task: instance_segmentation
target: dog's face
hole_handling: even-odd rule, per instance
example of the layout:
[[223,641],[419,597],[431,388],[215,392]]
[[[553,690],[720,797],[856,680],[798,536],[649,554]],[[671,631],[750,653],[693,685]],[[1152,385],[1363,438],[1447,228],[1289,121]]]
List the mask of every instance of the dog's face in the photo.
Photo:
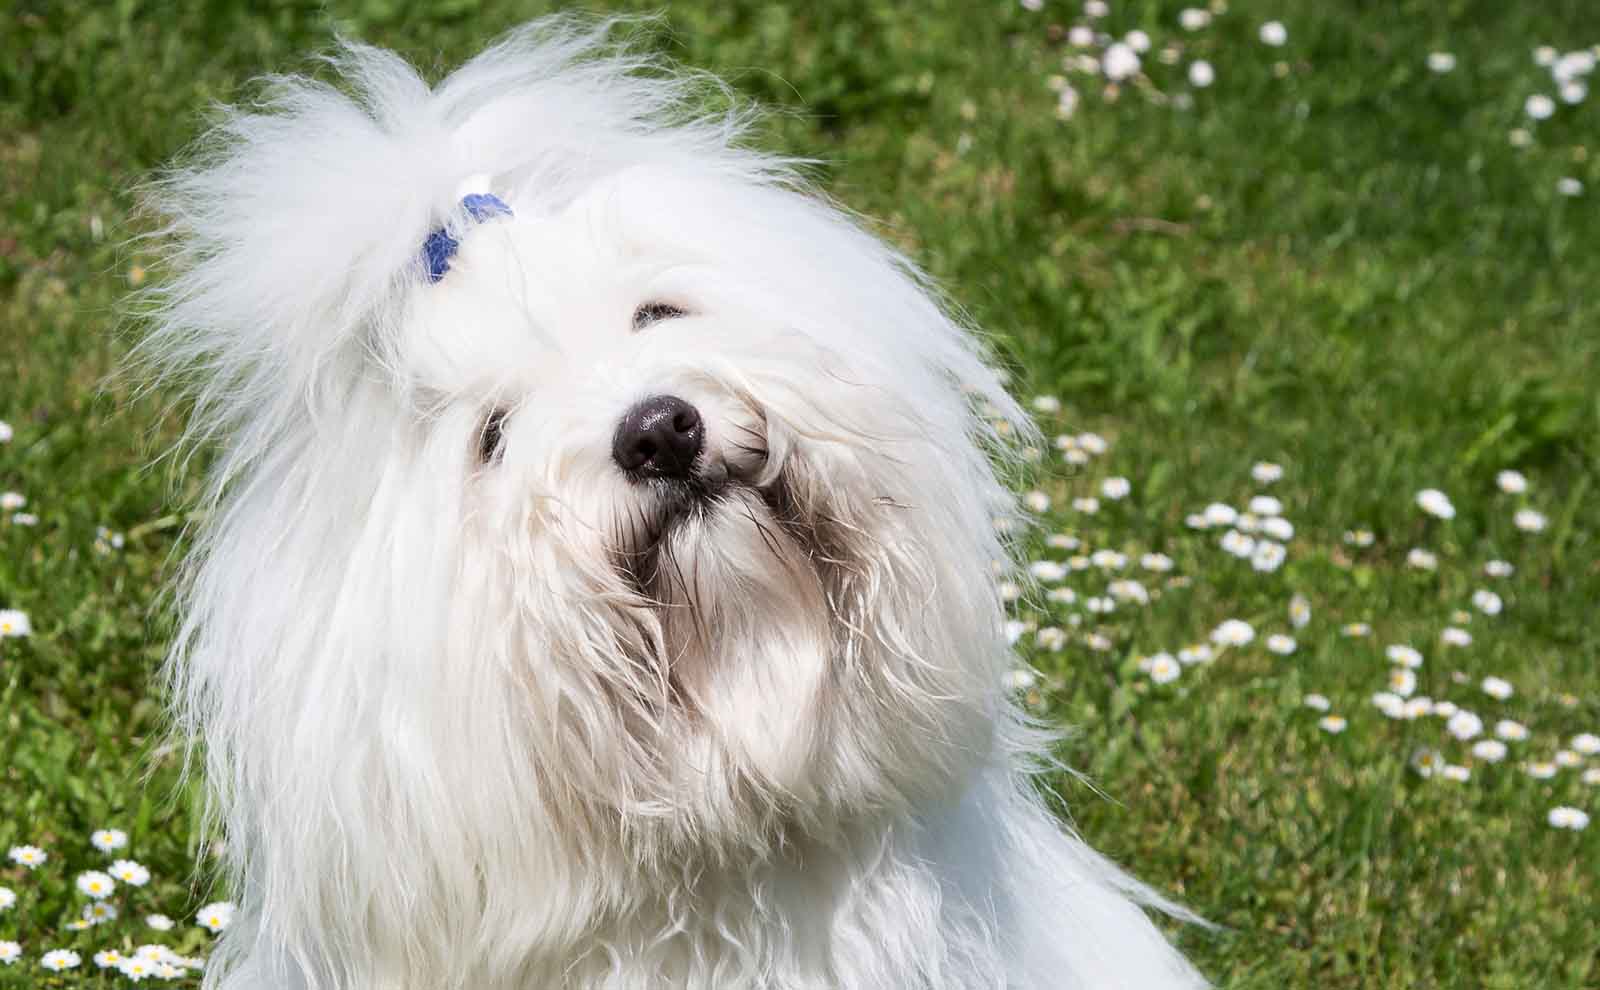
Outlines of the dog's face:
[[431,559],[452,574],[436,581],[449,611],[442,663],[501,692],[490,725],[519,739],[547,801],[652,834],[762,842],[795,821],[810,829],[931,797],[988,755],[996,714],[995,612],[988,578],[994,491],[968,393],[937,362],[942,314],[872,240],[788,191],[731,184],[665,167],[625,169],[553,210],[530,205],[467,230],[444,278],[415,286],[389,367],[400,422],[383,463],[415,459],[413,478],[441,490],[428,502],[459,507],[435,524],[459,533],[453,551]]
[[[1022,420],[976,343],[914,269],[770,159],[734,146],[737,121],[669,122],[684,93],[626,60],[582,59],[593,38],[542,38],[518,35],[431,89],[390,56],[352,48],[341,64],[359,98],[301,81],[207,133],[194,165],[160,186],[175,270],[157,296],[148,352],[166,372],[190,376],[194,430],[219,444],[206,515],[180,594],[182,621],[168,668],[181,727],[201,738],[236,881],[307,926],[379,903],[396,919],[414,908],[404,890],[436,887],[432,902],[522,903],[483,877],[583,877],[596,856],[666,866],[766,851],[797,833],[819,837],[952,796],[1011,721],[999,677],[1009,663],[990,567],[1004,553],[991,521],[1008,503],[990,459],[1001,445],[992,419]],[[468,222],[458,187],[477,173],[509,210]],[[431,252],[441,222],[457,244],[441,274]],[[374,878],[411,877],[392,892]]]

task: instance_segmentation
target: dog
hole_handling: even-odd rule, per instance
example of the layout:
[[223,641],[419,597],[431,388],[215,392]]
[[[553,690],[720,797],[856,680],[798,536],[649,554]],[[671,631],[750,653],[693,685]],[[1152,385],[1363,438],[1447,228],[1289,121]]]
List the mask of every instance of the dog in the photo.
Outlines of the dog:
[[192,744],[238,910],[207,967],[206,986],[223,990],[723,990],[1171,990],[1204,984],[1144,912],[1179,910],[1059,825],[1030,783],[1050,744],[1001,686],[1013,665],[991,567],[1010,553],[994,523],[1014,502],[999,479],[1034,434],[981,344],[922,272],[807,185],[801,163],[747,148],[749,111],[700,111],[716,80],[662,64],[604,23],[548,18],[513,32],[432,87],[394,53],[344,42],[324,76],[269,78],[259,98],[221,117],[148,191],[166,272],[146,300],[148,381],[186,402],[189,440],[214,454],[175,602],[178,622],[165,672],[176,732]]

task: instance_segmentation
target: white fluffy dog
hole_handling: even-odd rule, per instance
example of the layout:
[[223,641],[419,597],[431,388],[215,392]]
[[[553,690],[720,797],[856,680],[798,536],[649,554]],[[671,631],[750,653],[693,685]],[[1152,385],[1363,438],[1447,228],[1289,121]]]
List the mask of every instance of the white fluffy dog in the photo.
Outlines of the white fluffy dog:
[[182,620],[168,670],[180,730],[199,740],[239,908],[206,977],[226,990],[497,990],[731,988],[774,990],[1167,989],[1202,984],[1138,906],[1171,907],[1063,830],[1034,795],[1026,773],[1044,751],[1000,686],[1011,664],[990,566],[1008,552],[994,534],[1006,433],[1028,431],[979,346],[911,265],[802,185],[789,163],[741,147],[742,116],[693,114],[701,80],[609,45],[606,27],[545,20],[515,33],[432,87],[391,53],[347,44],[333,60],[340,84],[277,77],[261,100],[228,112],[154,192],[172,250],[145,347],[162,383],[189,389],[192,436],[217,443],[208,512],[179,595]]

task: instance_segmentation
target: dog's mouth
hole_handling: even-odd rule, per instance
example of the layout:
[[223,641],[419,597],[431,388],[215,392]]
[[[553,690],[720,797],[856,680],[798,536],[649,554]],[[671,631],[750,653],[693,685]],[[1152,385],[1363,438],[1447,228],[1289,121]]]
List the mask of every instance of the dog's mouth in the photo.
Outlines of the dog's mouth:
[[693,594],[673,595],[674,587],[688,593],[692,584],[678,552],[680,540],[696,538],[689,530],[701,529],[719,513],[736,512],[746,516],[773,554],[779,552],[779,540],[791,540],[798,535],[799,521],[786,471],[761,481],[718,463],[695,472],[688,479],[652,481],[646,507],[640,507],[623,519],[611,542],[614,565],[633,591],[651,605],[659,606],[668,603],[693,604]]

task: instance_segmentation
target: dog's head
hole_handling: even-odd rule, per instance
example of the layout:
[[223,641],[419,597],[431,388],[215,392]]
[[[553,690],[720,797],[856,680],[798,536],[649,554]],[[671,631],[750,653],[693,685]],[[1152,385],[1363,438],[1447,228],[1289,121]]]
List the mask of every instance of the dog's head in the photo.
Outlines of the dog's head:
[[990,567],[1003,553],[991,522],[1007,503],[993,471],[997,421],[1021,421],[980,349],[908,263],[800,184],[784,163],[738,148],[736,119],[685,117],[686,84],[625,56],[591,54],[594,39],[543,26],[513,37],[430,90],[391,55],[352,47],[341,57],[346,89],[280,80],[266,105],[230,115],[156,191],[175,248],[146,352],[191,383],[196,433],[219,440],[210,516],[194,553],[171,670],[184,725],[203,736],[240,855],[298,855],[332,840],[304,818],[365,823],[393,846],[482,859],[547,831],[581,849],[612,841],[661,856],[690,845],[756,845],[937,799],[989,754],[1006,713],[999,677],[1007,661]]

